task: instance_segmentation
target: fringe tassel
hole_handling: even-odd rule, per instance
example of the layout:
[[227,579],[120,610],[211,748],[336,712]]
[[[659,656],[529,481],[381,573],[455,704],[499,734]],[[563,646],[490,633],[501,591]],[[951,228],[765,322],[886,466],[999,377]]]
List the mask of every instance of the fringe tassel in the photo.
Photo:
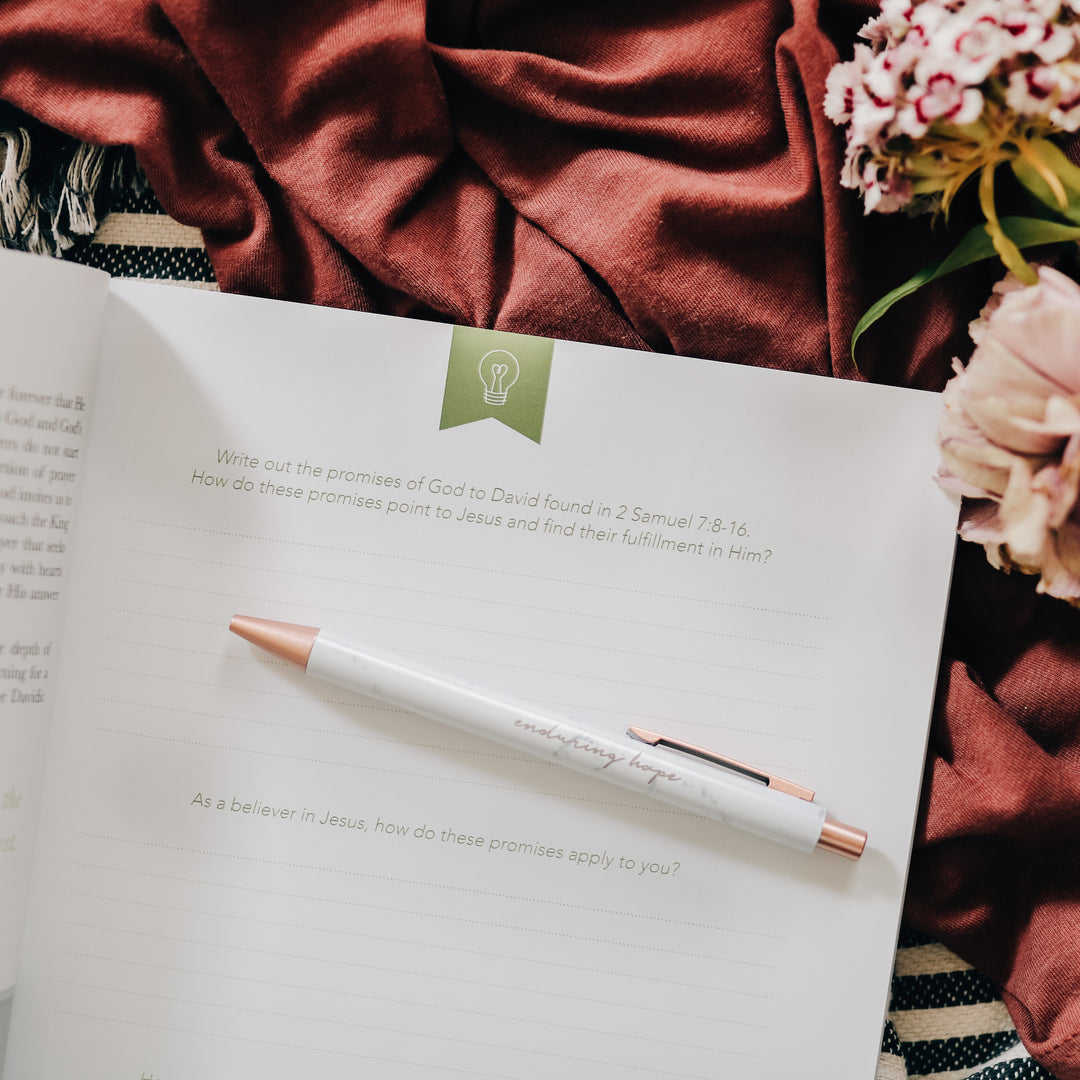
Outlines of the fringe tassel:
[[2,170],[0,174],[0,239],[5,242],[4,246],[13,246],[6,243],[7,239],[25,235],[27,224],[32,217],[36,218],[36,213],[31,212],[32,201],[27,176],[30,159],[30,143],[29,136],[25,129],[20,128],[13,131],[0,132],[4,145],[4,157]]
[[100,180],[105,153],[104,148],[82,143],[77,149],[67,171],[66,181],[60,190],[56,210],[52,219],[52,235],[58,250],[64,250],[73,245],[72,236],[91,236],[96,231],[98,220],[95,212],[94,199]]
[[139,194],[147,187],[129,147],[98,147],[57,133],[0,101],[0,246],[59,256],[78,244],[87,242],[114,201],[128,191]]

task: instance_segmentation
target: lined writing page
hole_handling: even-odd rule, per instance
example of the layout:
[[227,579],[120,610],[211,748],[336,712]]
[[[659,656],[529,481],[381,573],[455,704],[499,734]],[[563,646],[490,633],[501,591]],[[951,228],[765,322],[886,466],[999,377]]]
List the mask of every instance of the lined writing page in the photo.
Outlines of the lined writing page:
[[[241,1075],[548,1077],[775,1077],[810,1058],[829,1061],[831,1078],[870,1075],[879,1043],[937,659],[956,508],[930,482],[936,403],[929,396],[556,342],[540,441],[491,418],[442,428],[451,327],[119,282],[114,285],[75,602],[52,758],[25,973],[13,1020],[13,1075],[215,1080]],[[716,749],[814,788],[832,815],[870,832],[862,861],[799,854],[311,680],[226,632],[234,612],[323,626],[619,734],[634,723]]]

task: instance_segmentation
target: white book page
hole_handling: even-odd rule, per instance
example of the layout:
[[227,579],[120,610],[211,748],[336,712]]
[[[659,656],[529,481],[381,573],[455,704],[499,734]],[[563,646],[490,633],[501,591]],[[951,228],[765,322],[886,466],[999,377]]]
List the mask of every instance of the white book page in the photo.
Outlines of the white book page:
[[[58,706],[43,837],[10,1053],[13,1075],[215,1080],[243,1076],[706,1078],[793,1076],[807,1059],[826,1061],[835,1080],[866,1080],[877,1058],[935,677],[957,508],[932,483],[937,400],[928,395],[556,342],[541,443],[490,419],[439,431],[451,327],[115,282],[69,646],[77,654]],[[618,733],[633,723],[708,746],[813,787],[833,816],[870,832],[862,861],[796,853],[311,680],[226,632],[234,612],[321,626]]]
[[0,308],[4,313],[0,366],[0,1002],[9,996],[15,981],[18,949],[21,938],[56,667],[61,655],[56,647],[64,606],[84,450],[108,279],[103,273],[16,252],[0,251]]

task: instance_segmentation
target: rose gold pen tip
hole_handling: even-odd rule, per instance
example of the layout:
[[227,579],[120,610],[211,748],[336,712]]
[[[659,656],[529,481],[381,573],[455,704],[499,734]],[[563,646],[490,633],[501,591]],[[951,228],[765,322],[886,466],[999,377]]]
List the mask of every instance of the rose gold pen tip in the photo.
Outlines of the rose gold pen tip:
[[312,647],[319,632],[319,628],[235,614],[229,625],[229,630],[255,645],[286,661],[302,668],[306,668]]
[[868,838],[866,831],[826,818],[817,846],[822,849],[852,860],[858,860],[863,853]]

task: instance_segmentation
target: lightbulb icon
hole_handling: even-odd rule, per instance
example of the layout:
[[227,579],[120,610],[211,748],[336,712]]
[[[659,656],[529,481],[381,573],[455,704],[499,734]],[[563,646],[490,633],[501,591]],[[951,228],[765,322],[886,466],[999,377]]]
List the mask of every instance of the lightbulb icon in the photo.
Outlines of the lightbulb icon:
[[479,366],[479,374],[484,386],[484,400],[488,405],[502,405],[506,403],[507,393],[519,377],[520,369],[517,358],[511,353],[503,349],[494,349],[485,354],[481,359]]

